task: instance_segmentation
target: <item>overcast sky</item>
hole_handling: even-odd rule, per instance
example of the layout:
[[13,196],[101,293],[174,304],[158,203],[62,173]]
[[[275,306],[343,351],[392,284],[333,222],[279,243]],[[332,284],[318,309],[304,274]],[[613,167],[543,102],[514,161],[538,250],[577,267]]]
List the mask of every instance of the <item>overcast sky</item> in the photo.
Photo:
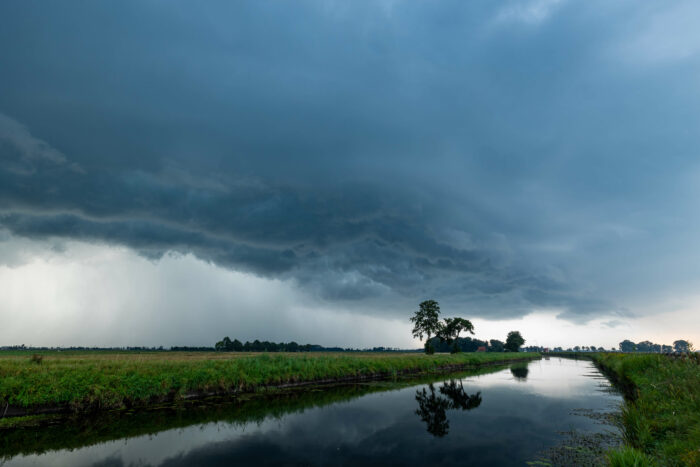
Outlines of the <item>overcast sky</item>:
[[693,1],[415,1],[126,1],[55,2],[4,0],[0,10],[0,345],[211,345],[226,334],[244,340],[283,340],[358,347],[379,345],[413,347],[408,318],[422,299],[438,299],[446,316],[460,315],[475,321],[477,338],[503,338],[510,329],[521,329],[529,344],[615,346],[624,338],[669,343],[681,337],[700,342],[700,4]]

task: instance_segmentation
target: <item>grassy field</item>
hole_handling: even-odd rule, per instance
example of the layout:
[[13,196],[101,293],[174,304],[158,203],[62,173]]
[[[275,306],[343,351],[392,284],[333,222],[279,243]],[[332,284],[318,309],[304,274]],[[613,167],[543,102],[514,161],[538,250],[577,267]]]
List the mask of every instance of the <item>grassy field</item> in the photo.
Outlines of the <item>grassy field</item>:
[[294,383],[357,378],[373,376],[390,376],[412,372],[430,372],[460,368],[477,368],[481,366],[509,360],[535,358],[539,354],[517,353],[476,353],[427,355],[412,353],[290,353],[286,354],[153,352],[140,353],[116,352],[43,352],[41,363],[32,361],[32,352],[0,353],[0,417],[6,407],[35,409],[42,407],[67,407],[74,411],[142,406],[169,400],[180,400],[194,394],[215,393],[251,392],[263,387]]
[[655,354],[627,354],[601,353],[581,355],[591,358],[615,379],[626,393],[627,402],[622,412],[623,432],[627,446],[622,450],[611,454],[610,459],[612,466],[700,466],[700,360],[696,354],[681,359]]

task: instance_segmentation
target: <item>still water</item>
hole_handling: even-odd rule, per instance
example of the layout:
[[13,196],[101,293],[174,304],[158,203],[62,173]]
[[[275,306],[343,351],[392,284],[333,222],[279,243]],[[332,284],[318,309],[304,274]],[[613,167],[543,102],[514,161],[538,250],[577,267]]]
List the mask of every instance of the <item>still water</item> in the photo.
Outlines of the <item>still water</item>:
[[4,467],[48,465],[53,466],[159,466],[312,465],[522,465],[540,458],[550,449],[576,438],[616,434],[616,428],[604,422],[605,416],[618,410],[623,401],[589,361],[554,358],[487,370],[491,373],[443,375],[421,380],[369,384],[300,392],[244,402],[201,404],[184,409],[166,409],[145,413],[115,414],[91,420],[62,420],[51,427],[15,432],[0,444],[0,464]]

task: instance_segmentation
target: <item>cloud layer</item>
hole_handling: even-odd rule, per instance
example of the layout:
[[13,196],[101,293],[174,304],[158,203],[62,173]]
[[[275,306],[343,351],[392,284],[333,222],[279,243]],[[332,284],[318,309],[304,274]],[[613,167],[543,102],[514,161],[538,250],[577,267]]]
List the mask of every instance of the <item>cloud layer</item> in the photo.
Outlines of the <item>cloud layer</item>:
[[[697,216],[700,36],[686,19],[699,11],[692,2],[635,4],[536,0],[529,2],[263,2],[216,2],[195,6],[182,2],[63,3],[59,6],[10,1],[0,4],[0,60],[3,64],[0,113],[0,226],[16,238],[77,240],[126,246],[151,259],[173,252],[193,255],[227,269],[289,282],[335,309],[359,310],[367,306],[391,318],[405,312],[406,304],[431,296],[453,308],[487,318],[514,318],[539,310],[552,310],[577,323],[608,315],[610,323],[638,312],[637,306],[667,295],[685,293],[698,285]],[[666,37],[666,26],[674,27],[675,41]],[[7,254],[0,262],[17,261]]]

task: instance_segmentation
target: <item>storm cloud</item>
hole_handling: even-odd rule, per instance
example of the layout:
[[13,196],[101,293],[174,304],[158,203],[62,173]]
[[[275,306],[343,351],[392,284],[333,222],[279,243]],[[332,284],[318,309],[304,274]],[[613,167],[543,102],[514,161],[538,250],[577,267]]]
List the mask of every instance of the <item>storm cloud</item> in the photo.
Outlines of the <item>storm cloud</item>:
[[513,318],[546,308],[576,323],[603,316],[626,317],[651,297],[691,290],[700,271],[700,251],[694,248],[700,229],[697,213],[699,171],[700,37],[689,18],[700,14],[693,2],[666,3],[534,1],[526,2],[305,1],[301,2],[65,2],[58,4],[9,0],[0,4],[0,227],[16,238],[50,241],[60,239],[126,246],[153,260],[171,252],[193,255],[214,265],[271,279],[287,280],[333,306],[357,309],[370,302],[391,316],[400,304],[430,297],[486,318]]

